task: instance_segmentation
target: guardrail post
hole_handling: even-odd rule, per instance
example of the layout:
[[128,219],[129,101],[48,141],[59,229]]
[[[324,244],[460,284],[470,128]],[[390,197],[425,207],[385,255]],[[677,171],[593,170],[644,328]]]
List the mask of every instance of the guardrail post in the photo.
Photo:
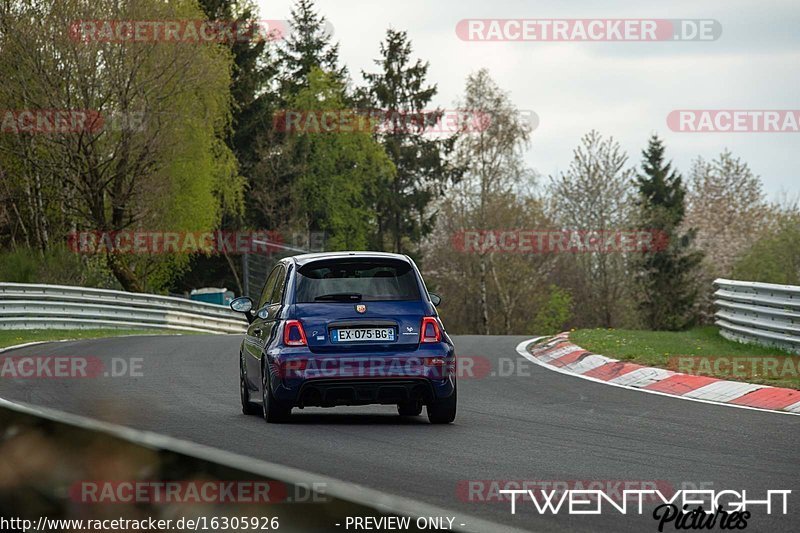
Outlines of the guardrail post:
[[242,267],[243,289],[243,294],[239,296],[250,296],[249,267],[249,258],[246,252],[242,254]]

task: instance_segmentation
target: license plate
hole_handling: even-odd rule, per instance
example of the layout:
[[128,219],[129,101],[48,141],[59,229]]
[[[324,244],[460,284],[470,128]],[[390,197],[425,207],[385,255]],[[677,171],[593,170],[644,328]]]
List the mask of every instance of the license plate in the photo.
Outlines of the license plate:
[[334,329],[331,333],[331,338],[332,342],[381,342],[379,341],[392,342],[395,340],[395,332],[394,328],[349,328],[347,329]]

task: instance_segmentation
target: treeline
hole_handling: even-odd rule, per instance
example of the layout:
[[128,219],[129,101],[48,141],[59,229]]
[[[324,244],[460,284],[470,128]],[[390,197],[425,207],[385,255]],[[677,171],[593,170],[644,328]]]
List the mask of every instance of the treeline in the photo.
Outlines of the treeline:
[[[327,250],[368,249],[410,254],[422,265],[431,288],[444,294],[443,314],[453,332],[508,333],[548,332],[571,326],[642,327],[676,330],[710,317],[710,281],[721,276],[800,284],[800,230],[797,206],[769,204],[748,165],[727,151],[710,161],[698,158],[685,177],[671,167],[663,142],[654,136],[644,145],[641,162],[632,162],[613,139],[592,130],[581,140],[565,173],[542,177],[526,166],[522,155],[531,142],[531,124],[484,69],[470,74],[455,109],[465,118],[444,132],[440,126],[449,112],[434,106],[438,88],[428,75],[429,64],[415,53],[408,32],[391,29],[377,46],[374,68],[355,74],[340,62],[338,47],[312,0],[297,0],[285,35],[262,36],[254,3],[229,0],[143,0],[121,3],[114,0],[11,0],[0,5],[0,110],[88,110],[106,118],[104,126],[61,134],[0,134],[0,281],[51,282],[176,293],[203,286],[226,286],[242,292],[242,268],[233,254],[75,254],[65,246],[70,232],[256,230],[309,237],[289,243],[301,248],[323,233]],[[212,20],[244,30],[237,39],[211,44],[129,42],[76,37],[75,21]],[[642,251],[500,250],[485,239],[496,232],[557,231],[607,236],[632,231],[649,232],[662,245]],[[331,134],[286,126],[297,116],[326,118]],[[380,110],[370,128],[352,128],[348,110]],[[466,234],[480,237],[478,246],[464,246]]]
[[[726,150],[711,161],[698,157],[685,177],[669,162],[663,141],[653,135],[645,145],[639,162],[631,161],[614,139],[590,130],[575,149],[568,169],[556,176],[541,177],[513,171],[519,159],[498,173],[507,182],[480,171],[485,159],[476,159],[476,169],[450,190],[439,204],[439,222],[426,248],[425,265],[441,293],[451,298],[445,309],[449,324],[457,323],[458,331],[488,333],[549,333],[571,327],[594,327],[677,330],[713,320],[712,282],[719,277],[796,285],[800,283],[800,212],[796,203],[768,203],[760,180],[743,161]],[[538,253],[521,253],[516,246],[507,251],[501,244],[471,247],[471,253],[453,253],[452,237],[467,228],[516,229],[557,230],[580,236],[598,234],[598,246],[532,246]],[[642,244],[620,248],[618,236],[637,232],[651,239]]]
[[[414,253],[433,225],[430,204],[459,173],[446,159],[453,140],[428,138],[424,132],[443,112],[429,107],[438,89],[427,81],[428,64],[414,58],[407,33],[388,29],[373,71],[362,73],[359,85],[339,60],[337,46],[311,0],[299,0],[293,8],[288,33],[263,38],[254,3],[229,0],[198,0],[118,2],[114,0],[41,2],[36,0],[13,0],[0,6],[0,68],[5,76],[0,92],[1,109],[88,109],[104,117],[139,117],[135,128],[107,120],[105,127],[58,135],[3,135],[0,141],[3,210],[0,228],[4,248],[20,252],[6,259],[12,270],[45,280],[68,278],[79,283],[111,283],[133,291],[179,291],[192,286],[225,283],[242,290],[237,262],[230,257],[107,254],[101,257],[75,258],[62,252],[65,235],[74,230],[113,232],[133,229],[183,231],[265,229],[288,235],[324,233],[328,249],[382,249]],[[226,23],[238,30],[252,26],[251,37],[215,44],[136,42],[75,38],[76,21],[189,21],[202,19]],[[402,116],[424,115],[425,119],[380,136],[367,129],[328,135],[287,131],[274,118],[287,110],[314,112],[352,109],[397,109]],[[31,250],[43,257],[28,261]]]

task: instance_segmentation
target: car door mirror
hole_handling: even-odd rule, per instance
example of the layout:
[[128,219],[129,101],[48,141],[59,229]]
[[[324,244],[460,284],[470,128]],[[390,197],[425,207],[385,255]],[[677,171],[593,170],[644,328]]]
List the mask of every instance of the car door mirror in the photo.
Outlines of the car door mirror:
[[230,307],[233,311],[245,314],[248,323],[251,323],[256,319],[252,311],[254,303],[249,297],[243,296],[230,301]]
[[246,313],[250,312],[253,308],[253,301],[249,297],[243,296],[230,301],[230,307],[233,311],[241,313]]
[[440,296],[434,293],[429,293],[430,300],[433,304],[435,306],[439,306],[442,300]]

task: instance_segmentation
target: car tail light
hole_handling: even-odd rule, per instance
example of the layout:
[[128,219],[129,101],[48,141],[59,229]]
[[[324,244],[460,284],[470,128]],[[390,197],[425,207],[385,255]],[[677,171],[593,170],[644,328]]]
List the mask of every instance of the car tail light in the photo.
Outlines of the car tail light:
[[285,323],[284,330],[284,345],[289,346],[307,346],[307,339],[301,322],[297,320],[289,320]]
[[432,343],[441,341],[441,331],[437,320],[433,317],[423,317],[420,332],[420,343]]

